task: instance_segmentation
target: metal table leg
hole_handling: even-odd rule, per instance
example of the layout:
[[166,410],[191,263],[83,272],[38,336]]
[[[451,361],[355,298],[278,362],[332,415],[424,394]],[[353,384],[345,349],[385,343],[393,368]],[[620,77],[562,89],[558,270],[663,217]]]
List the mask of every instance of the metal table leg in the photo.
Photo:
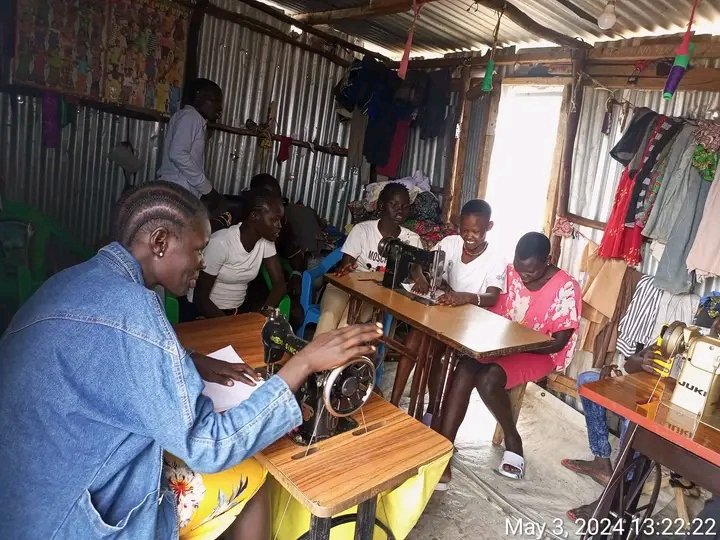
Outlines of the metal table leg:
[[372,540],[374,535],[375,521],[377,502],[377,497],[373,497],[359,504],[358,509],[354,540]]
[[433,427],[440,426],[440,422],[444,409],[445,401],[451,390],[453,379],[454,371],[459,357],[457,352],[452,347],[447,347],[442,357],[442,368],[440,382],[440,386],[438,390],[439,394],[432,412],[433,416]]
[[331,528],[331,518],[321,518],[311,514],[309,534],[308,540],[329,540]]

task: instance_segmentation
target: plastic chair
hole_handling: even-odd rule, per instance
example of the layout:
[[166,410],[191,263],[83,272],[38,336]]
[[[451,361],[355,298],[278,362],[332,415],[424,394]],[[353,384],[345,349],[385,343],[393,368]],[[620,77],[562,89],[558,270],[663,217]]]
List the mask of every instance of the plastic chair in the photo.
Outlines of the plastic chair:
[[317,324],[320,316],[320,305],[314,302],[314,281],[324,275],[342,259],[342,253],[339,247],[329,254],[321,261],[319,265],[310,270],[304,271],[302,277],[302,285],[300,297],[300,301],[304,314],[304,320],[298,331],[298,336],[304,338],[305,331],[308,324]]
[[[278,307],[280,314],[284,316],[286,320],[289,320],[291,306],[291,302],[290,298],[287,294],[282,297]],[[269,290],[273,289],[272,288],[272,281],[270,276],[264,264],[261,267],[261,274],[265,283]]]
[[[379,388],[384,374],[385,362],[386,348],[384,343],[382,343],[378,346],[376,360],[376,368],[375,383]],[[390,313],[386,313],[383,319],[383,333],[386,337],[389,335],[393,324],[393,317]]]
[[164,304],[166,316],[169,322],[173,325],[178,324],[180,319],[179,312],[179,302],[177,298],[169,292],[165,291]]

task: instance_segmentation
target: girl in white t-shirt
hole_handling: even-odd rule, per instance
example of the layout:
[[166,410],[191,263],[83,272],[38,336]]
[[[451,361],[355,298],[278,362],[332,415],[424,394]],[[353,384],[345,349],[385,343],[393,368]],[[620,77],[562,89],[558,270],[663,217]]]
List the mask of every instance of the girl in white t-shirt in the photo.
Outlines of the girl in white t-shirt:
[[[445,293],[437,300],[440,304],[454,306],[472,304],[482,307],[491,307],[495,305],[500,294],[506,292],[506,263],[489,244],[486,239],[486,235],[493,227],[490,204],[482,200],[476,199],[466,203],[461,209],[459,235],[451,235],[441,240],[433,249],[445,251],[445,270],[441,287]],[[398,405],[416,358],[403,356],[399,360],[390,403]],[[429,383],[430,402],[424,420],[429,425],[436,398],[436,384],[439,378],[439,362],[432,362]],[[420,332],[413,330],[407,335],[406,346],[413,351],[418,350],[421,336]],[[426,293],[429,288],[427,281],[418,274],[413,290],[419,293]]]
[[[369,272],[374,271],[384,271],[387,260],[378,253],[378,243],[385,237],[397,237],[402,241],[415,247],[422,247],[420,236],[400,225],[407,219],[410,205],[409,192],[403,184],[390,183],[381,191],[377,202],[380,219],[365,221],[354,226],[348,236],[342,248],[343,256],[336,274],[341,276],[353,271]],[[349,300],[349,295],[328,283],[321,301],[321,313],[316,330],[316,335],[346,325]],[[363,306],[359,320],[367,320],[371,314],[371,307]]]
[[248,284],[256,278],[263,263],[266,267],[272,282],[270,293],[265,304],[276,308],[286,291],[286,284],[282,268],[276,252],[275,243],[280,233],[283,214],[283,205],[280,197],[265,190],[257,190],[248,192],[245,214],[241,223],[213,233],[203,253],[205,268],[201,271],[195,288],[188,293],[188,298],[200,315],[210,318],[238,313],[245,300]]

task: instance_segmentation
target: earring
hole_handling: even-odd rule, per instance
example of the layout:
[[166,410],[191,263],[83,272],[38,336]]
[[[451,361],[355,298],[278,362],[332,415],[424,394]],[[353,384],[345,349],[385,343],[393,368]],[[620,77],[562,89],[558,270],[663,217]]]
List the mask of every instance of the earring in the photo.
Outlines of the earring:
[[160,253],[159,251],[159,257],[160,257],[162,258],[164,254],[165,253],[161,251]]

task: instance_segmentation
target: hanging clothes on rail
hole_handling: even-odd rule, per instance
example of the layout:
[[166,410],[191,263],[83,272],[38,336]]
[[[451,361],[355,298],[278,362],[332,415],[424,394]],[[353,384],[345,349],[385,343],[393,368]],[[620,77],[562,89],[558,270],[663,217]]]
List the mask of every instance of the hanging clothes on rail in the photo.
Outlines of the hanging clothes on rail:
[[691,248],[687,256],[687,266],[691,271],[695,271],[698,281],[710,277],[720,276],[720,181],[720,167],[718,167],[712,184],[701,179],[703,187],[710,186],[701,220]]
[[692,270],[686,262],[691,248],[695,242],[706,204],[710,188],[710,184],[702,179],[697,170],[692,169],[689,176],[688,189],[677,218],[672,228],[664,251],[655,274],[655,286],[673,294],[679,294],[692,292],[695,282]]

